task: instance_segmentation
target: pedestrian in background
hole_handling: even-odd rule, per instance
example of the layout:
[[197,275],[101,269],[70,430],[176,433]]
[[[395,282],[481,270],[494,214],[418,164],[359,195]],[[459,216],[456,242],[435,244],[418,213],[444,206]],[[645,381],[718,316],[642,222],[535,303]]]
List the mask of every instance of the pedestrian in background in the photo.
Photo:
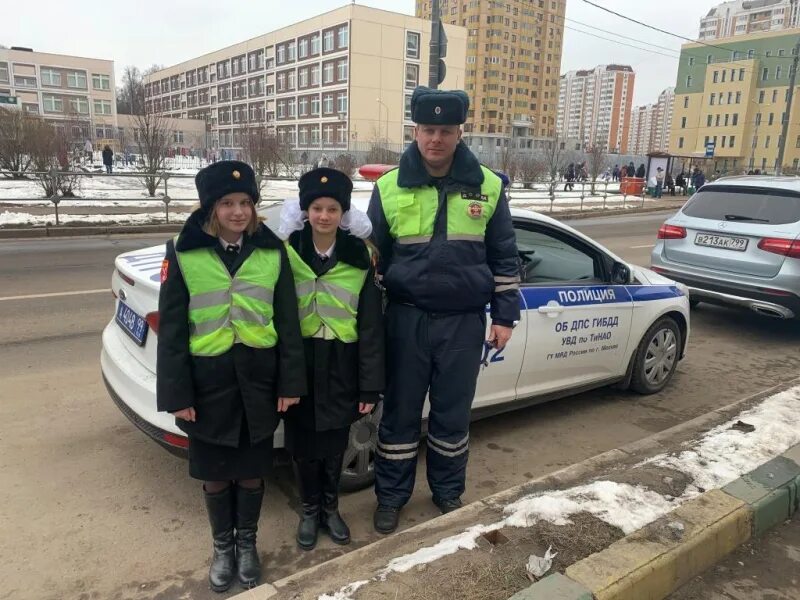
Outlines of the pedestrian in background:
[[255,541],[264,492],[263,479],[272,465],[273,435],[281,414],[306,394],[304,355],[293,279],[284,244],[260,221],[254,206],[260,195],[252,168],[244,163],[226,160],[200,170],[195,179],[201,206],[191,214],[176,239],[168,241],[162,268],[159,304],[160,326],[157,353],[157,408],[175,415],[177,426],[189,435],[189,476],[203,481],[204,496],[213,539],[213,555],[209,573],[209,586],[218,593],[227,590],[236,577],[244,588],[256,586],[262,572]]
[[279,237],[288,237],[287,251],[292,268],[298,298],[301,332],[304,339],[308,393],[298,405],[290,408],[284,418],[287,449],[291,455],[302,505],[302,513],[295,539],[302,550],[315,548],[320,527],[326,531],[334,543],[344,545],[350,542],[350,529],[338,511],[339,485],[351,424],[372,411],[384,387],[385,358],[382,292],[375,282],[373,255],[364,240],[373,230],[366,214],[351,207],[352,180],[336,169],[318,168],[305,173],[299,180],[299,203],[287,201],[283,207]]
[[109,145],[105,145],[102,151],[102,160],[107,174],[112,174],[113,159],[114,155],[113,151]]
[[620,169],[618,164],[615,164],[615,165],[612,172],[612,181],[615,181],[613,182],[619,181],[620,177]]
[[574,188],[574,182],[576,178],[576,172],[574,163],[570,163],[567,168],[564,175],[565,183],[564,187],[564,191],[572,191]]
[[681,170],[675,179],[675,183],[676,187],[680,188],[681,192],[681,195],[686,195],[687,191],[687,184],[686,177],[683,170]]
[[93,146],[90,140],[86,139],[84,146],[84,152],[87,159],[93,164]]
[[658,167],[655,176],[655,191],[654,198],[662,198],[664,185],[665,175],[664,171],[662,167]]
[[695,167],[694,172],[692,176],[692,185],[694,188],[695,192],[699,191],[701,187],[705,184],[705,175],[699,167]]
[[[378,270],[389,300],[386,314],[387,348],[387,385],[377,443],[375,466],[377,507],[372,521],[377,532],[387,534],[397,529],[400,511],[410,498],[414,487],[423,407],[428,396],[430,403],[427,438],[427,477],[435,506],[444,514],[462,507],[461,497],[465,490],[470,418],[484,344],[500,350],[510,340],[514,324],[519,318],[519,258],[510,211],[499,176],[481,164],[461,140],[470,100],[465,92],[416,87],[411,99],[411,114],[416,125],[415,139],[402,154],[398,168],[386,172],[374,186],[368,212],[379,252]],[[487,339],[487,303],[492,322]]]
[[676,185],[670,172],[666,172],[664,179],[664,187],[670,192],[671,196],[675,197],[675,189]]
[[635,173],[635,177],[644,179],[646,175],[646,171],[645,166],[642,162],[638,168]]

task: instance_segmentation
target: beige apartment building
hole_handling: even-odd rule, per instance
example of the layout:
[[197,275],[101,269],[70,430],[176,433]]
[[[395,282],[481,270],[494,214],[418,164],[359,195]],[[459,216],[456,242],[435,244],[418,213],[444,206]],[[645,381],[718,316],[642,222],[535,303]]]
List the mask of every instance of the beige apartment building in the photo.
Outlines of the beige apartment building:
[[[476,151],[505,146],[511,141],[513,146],[523,148],[538,147],[555,136],[566,0],[439,0],[442,22],[467,28],[466,78],[449,79],[441,87],[464,88],[470,96],[471,106],[464,132],[465,141]],[[416,0],[416,16],[431,19],[431,0]],[[448,61],[452,51],[452,42],[448,47]]]
[[656,103],[633,107],[627,151],[632,154],[644,155],[650,152],[668,152],[674,100],[674,87],[669,87],[662,91]]
[[113,138],[117,122],[115,96],[114,61],[39,52],[26,48],[13,47],[9,49],[0,48],[0,96],[15,97],[20,108],[27,113],[40,115],[58,128],[70,129],[67,133],[76,141],[88,139],[92,140]]
[[800,26],[800,7],[797,0],[730,0],[714,6],[700,21],[698,41],[706,41],[754,33],[777,31],[794,28]]
[[[413,88],[427,81],[430,32],[430,23],[417,17],[350,4],[295,24],[164,69],[145,78],[146,110],[175,117],[207,120],[212,147],[234,150],[241,148],[243,130],[250,125],[268,125],[282,139],[312,156],[319,152],[365,150],[380,141],[398,149],[413,140],[410,101]],[[449,41],[445,87],[458,87],[463,84],[466,59],[466,29],[447,25],[446,31]]]

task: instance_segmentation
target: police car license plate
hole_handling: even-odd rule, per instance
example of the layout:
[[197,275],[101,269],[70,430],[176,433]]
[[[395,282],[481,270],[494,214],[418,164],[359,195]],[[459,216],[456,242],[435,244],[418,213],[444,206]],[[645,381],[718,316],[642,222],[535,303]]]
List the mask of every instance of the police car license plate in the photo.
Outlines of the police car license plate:
[[696,245],[719,248],[729,250],[740,251],[742,252],[746,250],[748,245],[748,239],[746,238],[723,235],[698,233],[696,234],[695,243]]
[[121,300],[118,303],[115,319],[125,333],[129,335],[139,346],[143,346],[146,340],[148,328],[147,321],[128,306]]

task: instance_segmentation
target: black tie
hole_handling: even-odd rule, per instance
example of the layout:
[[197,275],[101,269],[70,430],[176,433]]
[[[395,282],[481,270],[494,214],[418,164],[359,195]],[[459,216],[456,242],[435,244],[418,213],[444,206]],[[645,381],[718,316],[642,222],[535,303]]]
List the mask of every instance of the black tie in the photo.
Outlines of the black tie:
[[238,254],[239,248],[240,247],[236,244],[230,244],[226,247],[225,251],[226,253],[234,255]]

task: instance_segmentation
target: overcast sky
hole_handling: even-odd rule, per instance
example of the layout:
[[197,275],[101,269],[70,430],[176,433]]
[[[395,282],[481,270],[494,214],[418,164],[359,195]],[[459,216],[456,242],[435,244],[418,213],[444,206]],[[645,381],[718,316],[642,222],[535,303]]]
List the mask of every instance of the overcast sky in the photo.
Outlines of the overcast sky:
[[[144,69],[155,63],[168,66],[299,21],[346,4],[348,0],[310,0],[279,2],[272,0],[190,0],[132,0],[125,2],[65,2],[61,0],[36,0],[31,10],[15,10],[14,18],[0,18],[0,44],[32,47],[41,51],[114,60],[118,80],[125,65],[132,64]],[[604,12],[580,0],[567,0],[567,26],[615,40],[607,41],[566,29],[561,72],[611,63],[631,64],[636,73],[634,104],[653,103],[662,89],[675,84],[680,39],[660,33]],[[710,0],[673,0],[669,2],[650,0],[594,0],[595,2],[635,19],[690,38],[696,37],[701,16],[717,3]],[[358,0],[360,4],[414,14],[414,0]],[[657,48],[590,28],[575,21],[667,48]],[[652,51],[636,49],[621,44],[645,47]]]

